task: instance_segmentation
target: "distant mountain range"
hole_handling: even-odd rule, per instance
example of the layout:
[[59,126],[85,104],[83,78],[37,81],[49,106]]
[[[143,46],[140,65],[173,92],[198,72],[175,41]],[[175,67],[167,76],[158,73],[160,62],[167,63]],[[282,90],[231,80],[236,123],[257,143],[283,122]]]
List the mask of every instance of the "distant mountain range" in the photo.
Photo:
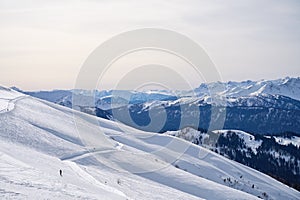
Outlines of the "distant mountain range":
[[250,80],[239,82],[230,81],[225,83],[221,83],[219,82],[215,83],[201,84],[198,88],[194,89],[198,96],[201,96],[209,94],[207,89],[216,87],[221,84],[224,90],[217,94],[232,98],[237,97],[242,97],[246,96],[248,97],[253,96],[257,96],[263,94],[275,95],[279,95],[289,97],[296,100],[300,100],[300,77],[294,78],[287,77],[280,79],[272,80],[268,80],[252,81]]
[[[119,121],[130,126],[147,131],[164,133],[183,138],[198,145],[204,146],[222,155],[263,172],[299,190],[300,164],[299,148],[300,140],[300,78],[288,78],[257,81],[203,83],[198,88],[188,91],[148,91],[144,92],[113,90],[108,91],[64,90],[26,92],[13,88],[26,94],[103,118]],[[213,129],[209,126],[222,117],[223,113],[224,123],[222,127]],[[160,126],[150,126],[153,120],[162,121],[165,116],[165,122]],[[208,137],[216,139],[211,143],[205,143]],[[195,118],[199,118],[195,124]]]
[[[277,200],[298,199],[300,192],[293,189],[269,176],[219,155],[209,150],[173,136],[166,134],[160,134],[141,131],[117,122],[103,119],[80,112],[49,102],[38,99],[0,86],[0,199],[92,199],[123,200],[136,199],[147,200],[151,199],[162,200],[168,199],[177,200],[189,200],[210,199],[217,200],[230,199],[257,200],[261,199],[270,200]],[[291,158],[289,163],[294,163]]]
[[[219,116],[211,116],[220,113],[225,113],[224,129],[236,129],[258,134],[264,134],[279,135],[285,132],[293,132],[300,135],[300,78],[294,78],[286,77],[286,78],[274,80],[249,81],[235,82],[231,81],[224,83],[219,82],[207,83],[202,83],[198,88],[188,91],[149,91],[145,92],[129,91],[115,91],[117,90],[103,91],[67,90],[41,91],[35,92],[22,92],[29,95],[69,107],[71,107],[104,118],[117,120],[133,127],[148,131],[163,132],[173,130],[179,130],[187,126],[191,126],[199,130],[210,130],[212,121]],[[166,115],[166,122],[158,131],[155,126],[149,126],[151,119],[150,112],[153,118],[159,119]],[[198,123],[193,122],[196,114],[199,118]]]

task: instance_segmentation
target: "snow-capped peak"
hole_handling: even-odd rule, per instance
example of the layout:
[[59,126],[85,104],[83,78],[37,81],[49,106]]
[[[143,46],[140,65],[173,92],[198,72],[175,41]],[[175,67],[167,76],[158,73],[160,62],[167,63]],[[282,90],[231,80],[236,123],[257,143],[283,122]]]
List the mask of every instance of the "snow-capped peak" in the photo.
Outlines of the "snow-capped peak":
[[[223,83],[224,90],[219,92],[218,94],[231,97],[250,96],[259,95],[264,93],[274,95],[281,95],[289,97],[300,101],[300,77],[296,78],[285,77],[285,78],[273,80],[248,81],[236,82],[231,81]],[[202,83],[195,91],[199,96],[203,96],[203,94],[208,94],[212,92],[208,89],[215,83],[210,83],[206,84]]]

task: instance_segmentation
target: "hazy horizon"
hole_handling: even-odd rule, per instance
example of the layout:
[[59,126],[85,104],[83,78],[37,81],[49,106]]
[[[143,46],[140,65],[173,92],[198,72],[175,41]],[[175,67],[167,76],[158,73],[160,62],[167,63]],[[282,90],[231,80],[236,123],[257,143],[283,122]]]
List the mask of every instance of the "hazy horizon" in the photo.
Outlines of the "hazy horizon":
[[[231,80],[223,81],[221,82],[226,83],[230,81],[235,82],[253,81],[272,81],[282,79],[289,78],[293,78],[295,79],[300,78],[300,76],[284,76],[286,77],[281,77],[273,79],[260,79],[254,80],[254,79],[236,80]],[[10,88],[14,88],[14,87],[20,90],[27,92],[43,91],[47,91],[64,90],[71,90],[76,88],[51,88],[47,89],[27,90],[13,85],[11,86],[6,86],[4,87]],[[113,89],[107,89],[95,88],[99,91],[104,91],[115,90]],[[200,84],[204,83],[208,83],[206,82],[202,82],[196,87],[192,89],[194,89],[200,86]],[[122,90],[126,91],[127,90],[132,90],[130,89],[116,89],[118,90]],[[155,90],[160,90],[158,89],[152,89]],[[141,90],[137,90],[135,91],[139,91]],[[144,90],[142,91],[146,91],[148,90]],[[151,91],[151,88],[150,90],[147,91]],[[3,86],[2,84],[1,86]],[[84,88],[83,90],[85,90]]]

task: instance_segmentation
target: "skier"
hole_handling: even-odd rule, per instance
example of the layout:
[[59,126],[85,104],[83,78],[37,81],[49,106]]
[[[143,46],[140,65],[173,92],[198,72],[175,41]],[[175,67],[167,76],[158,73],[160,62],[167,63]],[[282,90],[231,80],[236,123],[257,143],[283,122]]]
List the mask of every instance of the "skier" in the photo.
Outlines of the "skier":
[[62,174],[62,170],[60,168],[59,172],[61,177],[64,176]]

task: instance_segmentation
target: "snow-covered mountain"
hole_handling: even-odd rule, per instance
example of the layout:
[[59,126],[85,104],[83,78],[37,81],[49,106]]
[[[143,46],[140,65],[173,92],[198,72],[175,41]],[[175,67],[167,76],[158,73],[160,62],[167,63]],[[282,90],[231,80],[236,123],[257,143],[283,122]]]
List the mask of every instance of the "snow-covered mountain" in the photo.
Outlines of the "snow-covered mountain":
[[[199,96],[209,95],[213,91],[218,91],[217,94],[229,97],[256,96],[262,94],[279,95],[289,97],[300,101],[300,77],[294,78],[287,77],[280,79],[272,80],[268,80],[252,81],[250,80],[239,82],[230,81],[225,83],[218,83],[220,82],[214,83],[202,84],[197,88],[193,91]],[[217,87],[217,90],[212,89]]]
[[[95,90],[91,91],[87,90],[64,90],[42,91],[26,92],[12,86],[12,89],[19,91],[28,95],[36,97],[45,100],[58,104],[69,107],[74,107],[78,106],[85,107],[96,107],[105,110],[123,106],[125,105],[132,104],[143,103],[151,101],[159,101],[174,100],[178,98],[171,93],[173,92],[161,91],[154,91],[142,92],[122,90],[113,90],[105,91],[107,90],[101,91]],[[79,104],[73,105],[73,98],[80,98]],[[93,97],[93,101],[85,101],[85,99],[88,99]]]
[[[187,126],[191,126],[201,129],[208,129],[212,118],[211,113],[212,108],[221,110],[226,108],[226,116],[223,129],[236,129],[254,133],[267,134],[275,134],[279,135],[285,132],[294,132],[300,134],[300,77],[296,78],[291,78],[287,77],[282,79],[272,80],[234,82],[230,81],[225,83],[216,82],[214,83],[204,83],[194,90],[188,91],[149,91],[145,92],[113,90],[109,91],[61,90],[34,92],[23,92],[26,94],[85,112],[97,116],[108,119],[115,119],[133,127],[148,131],[163,132],[171,130],[178,130]],[[165,125],[159,130],[146,126],[150,123],[149,112],[154,113],[154,118],[160,118],[167,112],[167,119]],[[196,115],[195,110],[199,110],[199,124],[181,123],[183,117],[185,122],[191,122]],[[130,117],[124,114],[130,112]]]
[[[90,96],[92,91],[95,98],[96,107],[98,101],[104,99],[104,102],[110,103],[119,101],[113,98],[121,98],[128,104],[144,103],[151,101],[176,100],[185,97],[200,97],[205,103],[209,103],[211,100],[211,96],[214,92],[219,96],[226,97],[230,105],[241,97],[271,96],[285,96],[296,100],[300,100],[300,77],[294,78],[287,77],[281,79],[273,80],[247,81],[237,82],[231,81],[223,83],[219,82],[207,83],[203,83],[196,89],[189,91],[148,91],[144,92],[112,90],[104,91],[66,90],[41,91],[31,92],[23,92],[32,96],[63,105],[72,105],[72,93],[79,94],[86,96]],[[21,90],[17,88],[13,87],[13,89],[22,92]],[[97,107],[101,108],[101,104]]]
[[[75,111],[65,107],[23,95],[10,89],[0,88],[0,139],[0,199],[168,199],[260,199],[296,199],[300,196],[299,192],[257,171],[223,157],[213,152],[173,136],[145,132],[131,128],[116,122],[110,121]],[[60,168],[63,172],[63,176],[58,175]]]
[[[178,131],[168,131],[166,134],[175,136],[205,147],[231,159],[275,177],[279,180],[288,184],[300,190],[300,137],[292,135],[292,133],[288,133],[283,136],[265,136],[247,133],[239,130],[218,130],[211,132],[202,132],[189,127],[183,129]],[[214,139],[212,144],[210,141]]]
[[[253,133],[280,135],[286,132],[293,132],[300,135],[300,101],[295,100],[288,97],[277,95],[261,95],[253,97],[233,97],[229,99],[225,99],[225,105],[214,105],[201,98],[191,98],[187,97],[172,101],[155,101],[139,104],[133,104],[104,111],[96,107],[96,115],[103,118],[114,118],[128,125],[148,131],[163,132],[173,130],[179,130],[185,127],[190,126],[199,129],[208,130],[212,121],[216,119],[219,113],[225,115],[224,120],[223,129],[232,129],[241,130]],[[151,127],[147,127],[151,120],[149,114],[152,113],[152,119],[162,119],[166,114],[166,121],[160,130],[156,130]],[[124,114],[130,112],[130,117]],[[195,121],[195,116],[200,119]],[[217,116],[212,116],[214,114]]]

